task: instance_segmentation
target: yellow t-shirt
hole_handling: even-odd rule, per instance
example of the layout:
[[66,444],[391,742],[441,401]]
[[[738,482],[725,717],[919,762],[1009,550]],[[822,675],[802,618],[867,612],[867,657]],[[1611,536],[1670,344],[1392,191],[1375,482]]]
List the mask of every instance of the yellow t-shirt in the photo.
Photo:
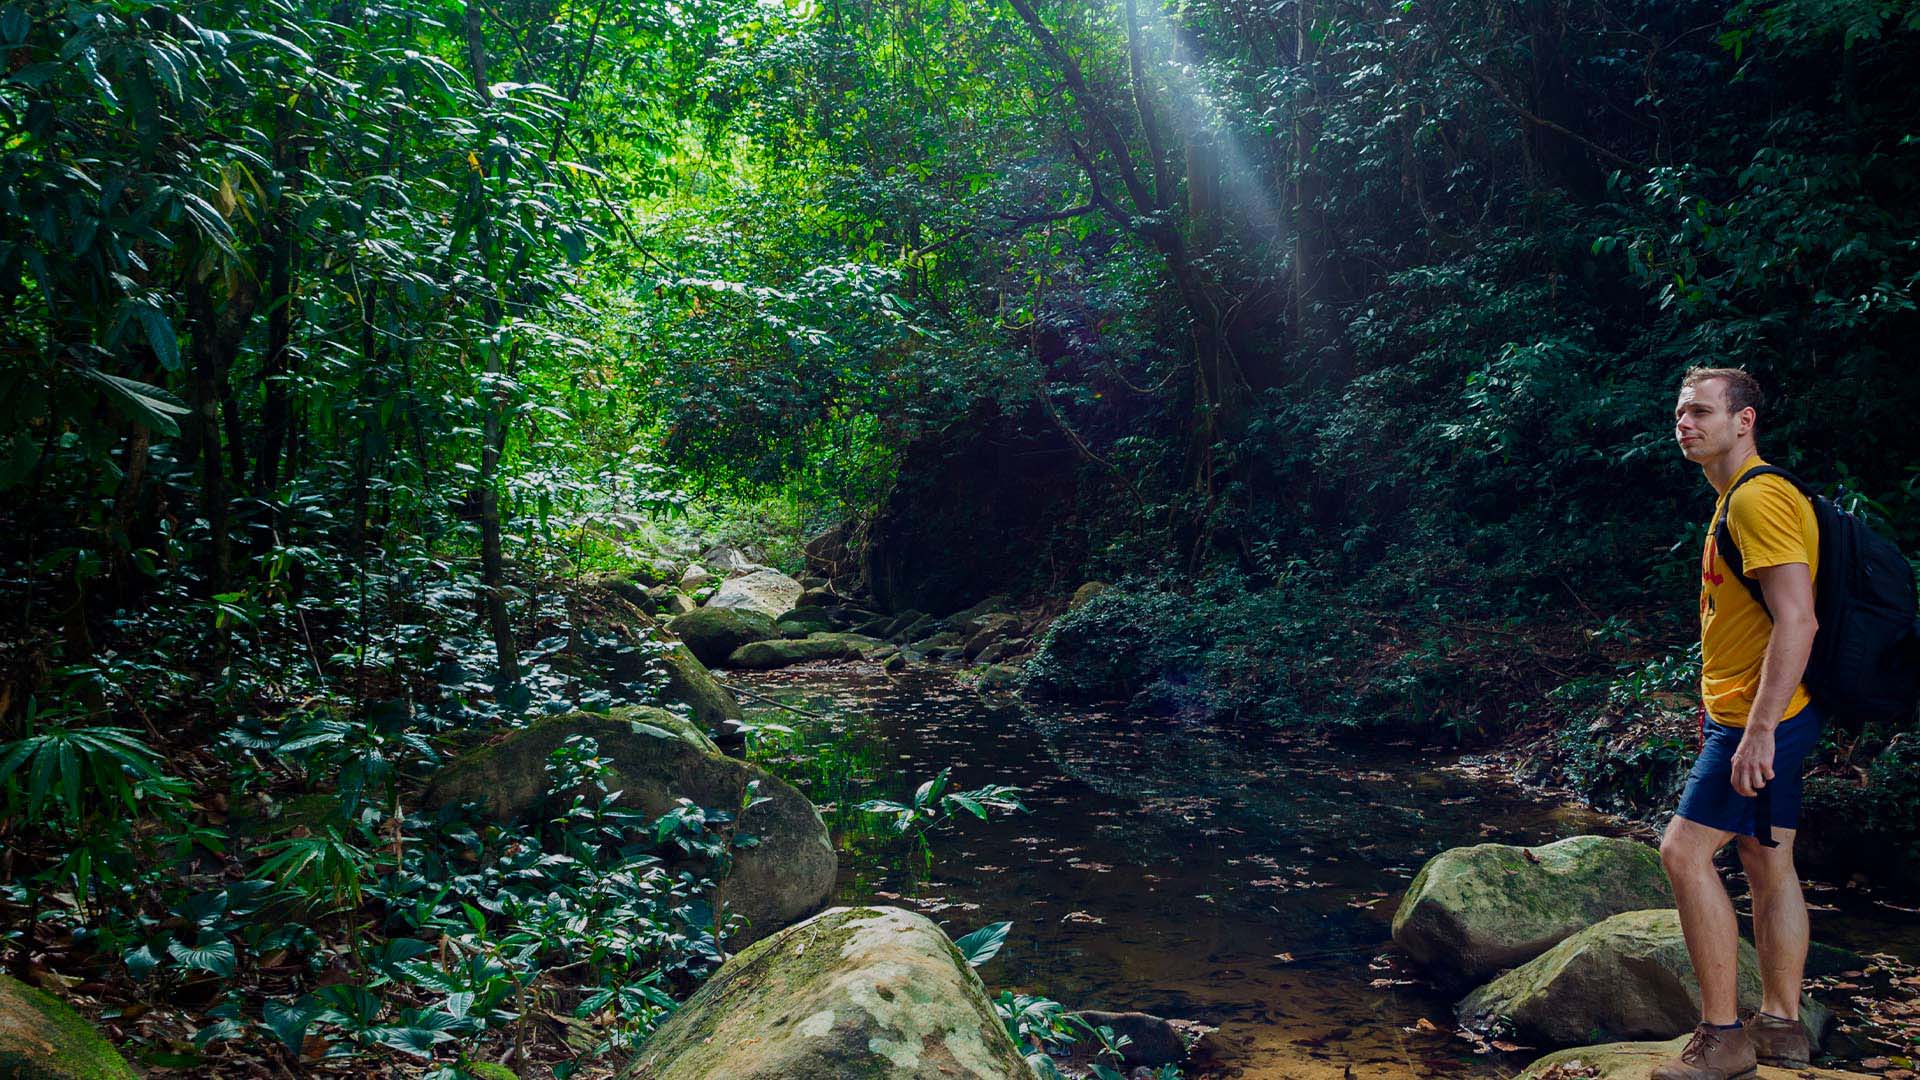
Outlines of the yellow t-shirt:
[[[1750,594],[1718,551],[1714,527],[1728,498],[1723,494],[1716,502],[1704,548],[1701,570],[1700,616],[1702,652],[1701,698],[1709,716],[1722,725],[1744,728],[1760,681],[1761,669],[1773,624],[1765,608]],[[1812,576],[1818,571],[1818,529],[1812,505],[1788,480],[1767,474],[1731,490],[1733,494],[1727,525],[1749,577],[1758,568],[1795,563],[1806,563]],[[1796,716],[1810,699],[1803,683],[1795,687],[1782,719]],[[1736,478],[1766,463],[1756,455],[1742,467]]]

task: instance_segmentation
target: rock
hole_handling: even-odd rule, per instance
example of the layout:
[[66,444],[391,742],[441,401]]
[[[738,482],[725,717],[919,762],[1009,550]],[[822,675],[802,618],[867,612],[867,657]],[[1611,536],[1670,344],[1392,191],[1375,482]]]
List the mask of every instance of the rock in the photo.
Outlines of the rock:
[[680,572],[675,562],[663,558],[647,560],[637,563],[628,572],[629,578],[643,587],[649,588],[665,585],[670,585],[679,580]]
[[918,644],[922,647],[930,650],[934,650],[952,647],[963,647],[965,642],[965,636],[959,632],[949,630],[934,634],[921,640]]
[[995,641],[979,652],[973,659],[979,664],[994,664],[1009,652],[1006,641]]
[[[1687,1040],[1687,1035],[1664,1042],[1625,1042],[1579,1047],[1560,1051],[1538,1059],[1515,1080],[1648,1080],[1655,1065],[1678,1055]],[[1863,1074],[1820,1068],[1790,1069],[1760,1066],[1756,1080],[1871,1080]]]
[[723,544],[714,546],[702,554],[701,561],[706,565],[719,571],[721,576],[729,578],[746,575],[766,569],[756,557],[741,548]]
[[700,662],[710,667],[720,665],[741,645],[780,636],[773,619],[758,611],[744,608],[727,608],[708,606],[674,618],[667,623],[667,629],[678,637]]
[[668,596],[663,606],[669,616],[682,615],[699,609],[695,602],[689,597],[683,593],[677,591]]
[[134,1080],[136,1074],[113,1046],[86,1020],[60,998],[0,974],[0,1076],[22,1080]]
[[816,609],[832,607],[840,602],[838,596],[831,589],[822,587],[807,587],[805,578],[799,582],[804,590],[792,605],[796,609]]
[[728,608],[743,608],[756,611],[773,620],[791,610],[803,591],[797,581],[775,570],[761,569],[725,581],[706,603],[707,607]]
[[[1570,936],[1543,954],[1472,992],[1456,1008],[1461,1021],[1484,1030],[1506,1021],[1525,1043],[1562,1046],[1602,1039],[1666,1038],[1691,1031],[1699,1019],[1700,996],[1676,911],[1670,908],[1620,913]],[[1740,1006],[1757,1009],[1761,990],[1757,956],[1752,945],[1743,939],[1739,945],[1738,988]]]
[[833,908],[735,955],[647,1039],[640,1057],[620,1074],[620,1080],[835,1080],[846,1077],[891,1080],[1032,1080],[1033,1074],[1000,1022],[982,984],[941,930],[926,917],[896,908]]
[[1087,582],[1076,589],[1072,596],[1068,606],[1069,611],[1075,610],[1094,598],[1112,588],[1110,584],[1096,580]]
[[1504,968],[1527,962],[1575,932],[1617,913],[1670,906],[1673,897],[1655,849],[1629,840],[1598,836],[1575,836],[1532,849],[1489,843],[1445,851],[1428,861],[1413,882],[1393,919],[1393,940],[1441,982],[1476,982]]
[[897,673],[905,670],[908,664],[908,656],[904,650],[893,654],[886,659],[882,666],[885,671],[891,673]]
[[970,634],[978,629],[977,620],[986,615],[1006,612],[1011,603],[1010,598],[1004,594],[996,594],[986,598],[971,606],[946,617],[945,621],[949,627],[964,634]]
[[902,625],[897,621],[884,636],[890,639],[903,643],[916,641],[931,634],[936,625],[936,620],[931,615],[919,614],[914,619]]
[[717,899],[749,922],[734,944],[756,941],[820,909],[831,895],[838,863],[825,825],[813,805],[793,787],[754,764],[725,756],[697,726],[664,709],[631,706],[609,714],[577,713],[546,717],[496,743],[460,755],[433,777],[425,797],[433,807],[474,800],[498,820],[526,820],[541,808],[547,779],[545,767],[549,753],[572,735],[592,736],[615,771],[620,804],[656,817],[684,797],[703,807],[737,811],[748,783],[757,780],[763,801],[743,812],[735,824],[738,833],[759,838],[757,845],[735,848],[733,871],[718,887]]
[[981,672],[977,685],[981,690],[994,691],[1010,691],[1018,688],[1021,675],[1020,669],[1006,665],[994,664],[985,667]]
[[803,574],[798,579],[804,588],[808,590],[825,589],[830,583],[828,577],[810,574]]
[[466,1071],[476,1080],[520,1080],[519,1075],[503,1065],[486,1062],[475,1062],[466,1066]]
[[[1179,1063],[1185,1055],[1185,1045],[1179,1034],[1167,1020],[1142,1012],[1115,1012],[1088,1010],[1073,1015],[1095,1028],[1108,1027],[1118,1036],[1127,1036],[1131,1041],[1121,1049],[1122,1057],[1120,1068],[1127,1070],[1143,1067],[1157,1070],[1160,1066]],[[1090,1038],[1084,1041],[1093,1049],[1098,1049],[1098,1043]],[[1114,1064],[1110,1056],[1099,1063],[1110,1065]]]
[[[780,615],[777,625],[781,627],[802,627],[808,633],[834,630],[835,623],[825,608],[798,608]],[[804,634],[786,636],[806,636]]]
[[982,616],[972,622],[975,628],[967,638],[965,648],[968,658],[976,657],[993,643],[1017,633],[1021,625],[1020,617],[1012,614],[996,613]]
[[743,646],[728,657],[727,666],[746,670],[767,670],[815,660],[860,660],[888,646],[886,642],[856,634],[832,633],[815,633],[805,638],[760,641]]
[[865,530],[849,518],[808,541],[803,548],[806,572],[810,575],[831,582],[846,595],[862,591],[865,584],[864,571],[857,551],[864,542]]
[[713,574],[705,567],[696,563],[688,567],[679,579],[679,588],[686,592],[692,592],[697,590],[713,580]]
[[[736,749],[742,744],[741,729],[743,714],[735,696],[719,683],[684,644],[671,641],[654,617],[641,608],[586,583],[569,596],[569,607],[574,626],[574,640],[567,650],[587,664],[602,667],[611,679],[629,683],[644,681],[648,676],[648,659],[656,654],[667,681],[660,698],[666,703],[687,705],[698,722],[717,735],[723,748]],[[668,645],[662,652],[659,643]]]

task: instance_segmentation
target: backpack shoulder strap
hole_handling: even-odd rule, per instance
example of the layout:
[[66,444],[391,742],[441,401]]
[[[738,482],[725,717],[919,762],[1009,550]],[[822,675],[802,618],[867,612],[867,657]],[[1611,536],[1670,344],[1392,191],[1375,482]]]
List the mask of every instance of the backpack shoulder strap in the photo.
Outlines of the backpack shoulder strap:
[[1758,582],[1744,573],[1742,557],[1734,540],[1727,522],[1735,492],[1748,481],[1766,475],[1777,475],[1788,481],[1804,496],[1811,498],[1811,494],[1804,483],[1790,471],[1771,465],[1763,465],[1748,471],[1737,478],[1726,494],[1723,506],[1715,523],[1716,550],[1724,558],[1733,574],[1771,617],[1762,589]]

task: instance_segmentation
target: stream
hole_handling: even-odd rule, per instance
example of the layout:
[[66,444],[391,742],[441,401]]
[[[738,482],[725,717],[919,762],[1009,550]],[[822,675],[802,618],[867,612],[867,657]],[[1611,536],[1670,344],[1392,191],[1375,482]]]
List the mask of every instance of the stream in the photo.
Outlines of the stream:
[[[979,970],[989,989],[1042,994],[1074,1007],[1140,1011],[1213,1025],[1210,1058],[1188,1076],[1310,1080],[1321,1077],[1510,1077],[1542,1051],[1484,1052],[1452,1034],[1451,996],[1428,985],[1390,943],[1390,922],[1402,893],[1425,859],[1445,848],[1488,841],[1532,845],[1579,833],[1625,833],[1622,821],[1525,791],[1443,749],[1412,740],[1344,742],[1311,732],[1193,722],[1078,707],[1030,706],[956,685],[947,672],[888,677],[863,667],[726,675],[729,681],[793,709],[745,700],[753,719],[793,727],[793,742],[754,754],[819,803],[842,853],[836,904],[897,904],[929,915],[954,938],[998,920],[1013,922],[1002,952]],[[949,765],[954,792],[996,783],[1021,786],[1030,813],[955,820],[934,830],[924,853],[891,832],[886,819],[854,809],[865,798],[910,800],[915,787]],[[1836,912],[1813,893],[1815,939],[1920,957],[1920,919],[1890,926],[1872,915]]]

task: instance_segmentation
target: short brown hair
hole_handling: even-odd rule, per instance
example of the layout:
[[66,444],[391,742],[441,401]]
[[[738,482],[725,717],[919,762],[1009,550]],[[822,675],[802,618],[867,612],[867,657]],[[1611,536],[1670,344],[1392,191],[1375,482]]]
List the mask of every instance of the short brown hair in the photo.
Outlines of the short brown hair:
[[1749,407],[1756,411],[1756,424],[1764,403],[1764,394],[1757,379],[1743,368],[1695,366],[1687,370],[1683,377],[1682,387],[1694,386],[1707,380],[1718,379],[1725,381],[1727,401],[1731,412],[1735,414]]

